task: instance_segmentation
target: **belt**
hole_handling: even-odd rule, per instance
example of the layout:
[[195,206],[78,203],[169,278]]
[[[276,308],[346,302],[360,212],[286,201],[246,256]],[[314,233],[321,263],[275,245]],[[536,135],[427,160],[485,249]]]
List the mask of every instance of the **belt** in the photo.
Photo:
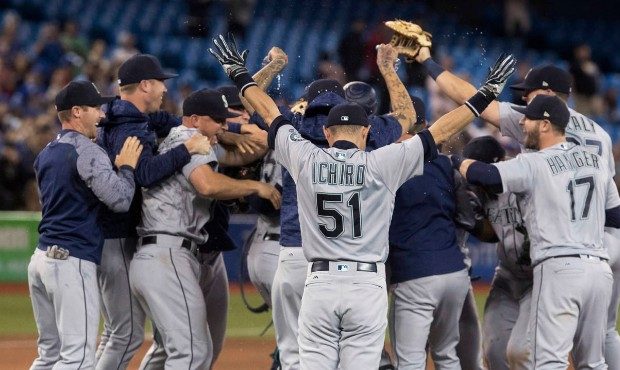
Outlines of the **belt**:
[[594,259],[602,261],[607,261],[606,259],[598,256],[595,256],[587,254],[570,254],[572,255],[567,255],[555,256],[551,258],[562,258],[566,257],[573,258],[590,259]]
[[[186,249],[195,256],[197,256],[198,252],[198,248],[191,248],[193,247],[191,246],[196,245],[191,241],[187,239],[183,238],[182,242],[180,246],[185,249]],[[141,238],[141,245],[156,244],[157,244],[157,239],[158,239],[156,235],[152,235],[150,236],[146,236]]]
[[279,241],[280,239],[280,234],[274,233],[265,233],[263,237],[263,241]]
[[[326,260],[320,260],[312,262],[311,272],[324,271],[329,271],[330,267],[330,261]],[[370,263],[356,262],[357,266],[357,271],[370,272],[377,272],[377,267],[376,263]],[[345,266],[348,270],[348,265],[343,263],[342,265],[338,265],[338,271],[345,271],[347,270],[341,270],[339,266]]]

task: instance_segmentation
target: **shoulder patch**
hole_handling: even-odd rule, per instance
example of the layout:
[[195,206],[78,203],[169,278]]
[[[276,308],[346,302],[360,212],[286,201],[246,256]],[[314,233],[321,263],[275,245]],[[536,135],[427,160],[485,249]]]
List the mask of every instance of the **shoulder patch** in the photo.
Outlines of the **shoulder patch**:
[[289,140],[294,141],[301,141],[305,140],[303,138],[298,132],[294,131],[289,135]]

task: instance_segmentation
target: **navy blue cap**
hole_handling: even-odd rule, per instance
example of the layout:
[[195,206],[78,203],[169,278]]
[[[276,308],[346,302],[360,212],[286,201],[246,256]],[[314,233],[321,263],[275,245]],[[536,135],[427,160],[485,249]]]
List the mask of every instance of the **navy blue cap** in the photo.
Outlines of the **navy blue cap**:
[[326,127],[337,125],[347,125],[370,126],[366,112],[363,107],[355,103],[346,102],[334,106],[329,112],[325,126]]
[[470,140],[465,146],[463,150],[463,156],[466,158],[481,161],[487,163],[495,163],[505,157],[506,152],[497,139],[491,136],[482,136]]
[[165,73],[159,61],[155,56],[148,54],[136,54],[120,65],[118,73],[118,81],[120,86],[138,83],[143,80],[155,79],[158,80],[164,80],[178,76],[177,74]]
[[95,85],[89,81],[72,81],[60,90],[55,99],[55,104],[57,111],[62,111],[70,109],[74,106],[81,106],[98,107],[115,99],[113,96],[109,97],[101,96]]
[[183,116],[189,116],[193,115],[204,116],[208,116],[215,120],[224,120],[227,118],[239,117],[239,114],[230,112],[228,109],[228,103],[225,96],[220,91],[209,89],[201,89],[190,94],[183,102]]
[[524,114],[526,118],[534,120],[548,120],[553,124],[561,128],[565,128],[567,125],[570,118],[570,113],[566,104],[557,96],[537,94],[529,103],[526,107],[513,107],[514,110]]
[[363,107],[368,115],[376,114],[378,107],[377,95],[375,89],[370,85],[364,82],[358,81],[353,81],[346,84],[343,89],[344,89],[345,99],[350,102],[357,103]]
[[345,98],[344,90],[342,86],[338,81],[329,79],[321,79],[313,81],[310,85],[308,85],[305,90],[304,98],[309,104],[313,100],[318,96],[324,93],[328,92],[332,92],[344,98]]
[[239,90],[236,86],[232,85],[226,85],[217,88],[217,90],[225,96],[229,107],[234,108],[244,108],[244,107],[239,96]]
[[562,69],[552,65],[546,65],[544,66],[530,69],[523,82],[510,86],[511,89],[529,91],[540,89],[549,89],[556,92],[567,94],[571,93],[571,75]]

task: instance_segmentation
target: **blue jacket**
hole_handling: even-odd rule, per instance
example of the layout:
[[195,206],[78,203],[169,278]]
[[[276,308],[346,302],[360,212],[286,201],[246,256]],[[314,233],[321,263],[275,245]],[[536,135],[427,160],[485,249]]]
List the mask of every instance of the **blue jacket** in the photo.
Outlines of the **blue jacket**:
[[427,276],[445,274],[465,269],[464,256],[457,244],[455,218],[457,212],[456,208],[454,170],[448,157],[441,155],[431,162],[425,162],[423,175],[411,179],[404,183],[396,193],[395,206],[389,233],[390,251],[388,261],[391,268],[391,282],[396,283]]
[[122,238],[136,236],[135,227],[139,224],[142,199],[140,187],[152,187],[173,174],[189,162],[191,157],[185,146],[181,145],[163,154],[157,155],[157,137],[165,137],[172,127],[177,126],[181,123],[179,118],[164,112],[159,112],[148,115],[140,112],[132,103],[118,98],[105,106],[106,116],[99,124],[100,128],[97,137],[97,143],[105,149],[113,164],[116,156],[120,151],[126,139],[131,136],[137,136],[144,147],[134,173],[137,190],[128,213],[113,213],[103,208],[100,218],[105,238]]
[[[328,92],[320,95],[309,104],[302,118],[291,121],[304,138],[319,146],[327,147],[328,145],[323,133],[323,127],[327,121],[327,112],[335,105],[345,102],[345,99],[334,93]],[[280,245],[288,247],[298,247],[302,245],[301,234],[297,204],[296,186],[290,174],[283,167],[283,186],[282,201],[280,213],[281,228]],[[367,142],[366,151],[370,151],[395,142],[402,135],[402,129],[397,119],[390,115],[370,116],[371,128]]]

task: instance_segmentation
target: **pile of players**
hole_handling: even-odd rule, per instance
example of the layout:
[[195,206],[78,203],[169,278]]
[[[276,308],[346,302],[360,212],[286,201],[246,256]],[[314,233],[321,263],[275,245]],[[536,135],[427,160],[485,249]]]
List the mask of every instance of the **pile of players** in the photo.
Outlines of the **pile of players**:
[[[391,113],[377,116],[375,92],[365,83],[318,80],[309,85],[303,98],[290,107],[278,107],[264,91],[289,60],[283,51],[273,47],[266,59],[270,62],[251,77],[235,41],[219,36],[211,51],[236,86],[195,91],[184,101],[182,118],[159,111],[168,77],[154,56],[138,54],[119,67],[120,98],[103,98],[89,82],[72,82],[59,93],[56,102],[63,130],[40,154],[35,164],[43,209],[40,240],[29,267],[29,284],[39,335],[39,355],[31,368],[125,368],[143,341],[146,316],[154,322],[155,341],[141,364],[142,369],[210,368],[216,361],[224,340],[228,294],[227,279],[221,252],[231,246],[226,233],[227,216],[217,201],[246,197],[259,216],[248,254],[249,276],[272,311],[281,369],[425,369],[428,351],[438,369],[482,369],[483,359],[489,369],[567,367],[570,352],[576,367],[620,368],[620,343],[615,324],[619,293],[612,295],[615,231],[620,225],[620,199],[613,181],[614,167],[610,138],[595,122],[565,106],[571,85],[568,73],[553,66],[535,67],[515,89],[523,91],[526,108],[495,101],[514,69],[515,59],[502,54],[479,90],[437,65],[423,46],[415,60],[424,65],[441,90],[460,106],[427,127],[422,100],[410,96],[393,68],[400,49],[386,44],[377,46],[377,63],[389,92]],[[499,263],[485,310],[481,335],[469,276],[470,266],[465,241],[469,234],[497,244]],[[462,156],[439,154],[438,147],[479,116],[523,144],[524,153],[510,160],[494,137],[482,137],[468,143]],[[218,166],[243,166],[263,158],[258,181],[233,179],[218,172]],[[382,349],[388,325],[394,357],[391,361]],[[106,324],[97,349],[97,330],[100,311]]]

